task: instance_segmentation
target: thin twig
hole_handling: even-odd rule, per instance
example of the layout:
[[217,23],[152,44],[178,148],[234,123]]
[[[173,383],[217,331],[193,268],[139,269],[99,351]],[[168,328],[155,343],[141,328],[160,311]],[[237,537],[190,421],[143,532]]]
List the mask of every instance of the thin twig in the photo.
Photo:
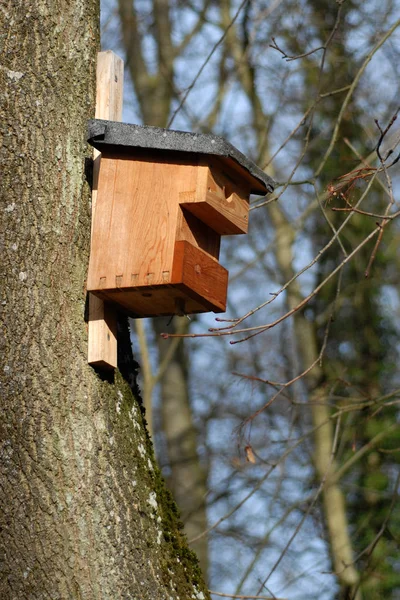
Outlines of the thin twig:
[[396,218],[400,215],[400,210],[395,213],[386,216],[384,215],[370,212],[361,210],[351,206],[352,207],[341,207],[343,208],[336,207],[332,207],[331,210],[335,212],[352,212],[374,218],[384,219],[388,221],[392,220]]
[[167,128],[170,128],[177,115],[186,101],[189,94],[195,86],[203,71],[209,62],[213,55],[217,49],[225,39],[229,31],[236,21],[241,11],[249,0],[243,0],[229,25],[225,30],[223,34],[213,47],[210,52],[206,59],[200,68],[192,82],[187,89],[180,103],[176,109],[173,113],[168,123]]
[[270,467],[267,472],[248,494],[226,514],[220,518],[212,525],[195,537],[189,540],[190,545],[205,536],[218,527],[221,523],[225,521],[235,513],[260,489],[263,484],[278,465],[286,460],[304,441],[307,438],[323,427],[333,418],[340,416],[341,411],[338,412],[325,421],[312,428],[303,435],[289,448],[279,457],[279,460]]
[[[332,307],[332,312],[325,329],[322,345],[319,353],[315,360],[301,373],[287,382],[283,384],[281,388],[259,409],[246,418],[242,425],[244,425],[255,419],[260,414],[270,406],[282,393],[284,391],[298,381],[302,379],[316,367],[314,366],[321,365],[325,351],[329,335],[330,325],[332,321],[336,302],[339,291],[339,287],[335,298],[335,302]],[[243,376],[245,377],[253,380],[253,378],[249,376]],[[264,381],[259,378],[254,378],[255,380]]]
[[397,28],[400,24],[400,19],[398,19],[386,33],[386,34],[382,36],[368,54],[356,75],[345,98],[338,116],[332,136],[328,147],[322,160],[315,173],[316,178],[320,174],[325,164],[332,152],[338,136],[341,123],[346,110],[354,91],[358,84],[365,70],[375,54]]
[[[388,522],[392,513],[397,500],[398,500],[399,495],[398,491],[400,482],[400,472],[399,472],[396,479],[394,487],[394,491],[389,509],[385,518],[379,531],[372,542],[363,550],[356,556],[352,563],[355,564],[362,556],[367,554],[369,558],[372,554],[379,540],[382,536],[385,531]],[[343,569],[344,570],[351,565],[345,565]]]
[[376,256],[380,243],[381,243],[384,231],[384,227],[386,226],[389,221],[389,220],[385,219],[380,223],[376,223],[379,228],[379,233],[376,241],[373,248],[368,264],[364,274],[365,278],[369,278],[371,268]]
[[171,334],[165,333],[161,334],[164,339],[172,337],[187,337],[191,338],[204,337],[213,337],[228,336],[241,333],[256,332],[246,337],[229,343],[234,344],[239,343],[247,340],[274,327],[294,314],[302,309],[310,300],[316,296],[319,292],[330,280],[334,276],[358,253],[360,249],[374,237],[380,231],[380,227],[376,227],[337,267],[306,297],[295,307],[274,321],[267,324],[234,330],[213,331],[205,333]]
[[325,46],[321,46],[314,49],[308,52],[298,55],[294,55],[290,56],[283,50],[279,47],[274,37],[272,37],[273,44],[270,44],[269,47],[276,50],[282,54],[282,59],[284,59],[288,62],[300,59],[306,57],[307,57],[315,53],[320,50],[325,50]]
[[361,458],[379,443],[383,439],[388,435],[395,429],[399,427],[398,423],[394,423],[382,431],[377,434],[367,443],[363,446],[356,452],[339,468],[329,478],[329,485],[336,484],[354,464],[358,462]]
[[341,421],[341,417],[339,416],[336,423],[335,432],[331,450],[331,454],[329,463],[316,493],[312,501],[299,522],[289,540],[285,546],[278,559],[273,566],[268,575],[263,582],[262,586],[260,588],[260,592],[277,568],[289,549],[289,548],[303,525],[305,520],[310,514],[323,490],[333,462],[336,451]]

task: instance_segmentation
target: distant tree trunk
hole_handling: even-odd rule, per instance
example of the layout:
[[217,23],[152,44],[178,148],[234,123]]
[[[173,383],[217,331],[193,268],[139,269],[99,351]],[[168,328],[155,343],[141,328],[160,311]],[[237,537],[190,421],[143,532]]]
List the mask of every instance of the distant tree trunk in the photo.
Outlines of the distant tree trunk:
[[[333,564],[341,589],[341,598],[352,598],[352,600],[361,600],[359,585],[359,574],[354,565],[354,556],[346,512],[345,496],[337,483],[323,486],[322,495],[328,541]],[[311,374],[304,378],[308,389],[312,418],[315,429],[314,436],[315,453],[314,460],[316,473],[320,482],[324,482],[338,467],[333,459],[334,424],[330,419],[330,408],[320,387],[322,374],[320,367],[316,364]],[[241,48],[234,28],[231,28],[226,38],[232,54],[235,58],[239,77],[253,110],[253,126],[257,136],[259,159],[260,164],[268,163],[268,147],[262,125],[266,120],[261,101],[258,95],[254,70],[249,59],[243,60],[242,53],[245,49]],[[275,255],[277,263],[285,281],[291,280],[294,275],[294,258],[292,248],[295,238],[295,231],[279,205],[273,203],[269,208],[269,214],[276,233]],[[316,333],[313,325],[299,311],[294,314],[294,322],[297,345],[302,355],[304,369],[316,362],[318,357]],[[301,289],[295,281],[287,291],[287,310],[294,309],[302,299]],[[221,15],[226,29],[231,17],[231,0],[223,0]]]
[[[143,423],[140,407],[119,371],[113,380],[102,380],[87,364],[87,328],[85,322],[85,283],[90,237],[90,190],[84,178],[86,120],[94,114],[95,69],[98,46],[98,0],[45,3],[37,0],[16,0],[7,9],[2,64],[0,68],[2,129],[1,172],[3,266],[2,325],[2,401],[1,405],[0,530],[2,565],[0,598],[124,599],[209,598],[196,563],[181,533],[175,506],[162,484]],[[131,361],[128,345],[124,363]],[[122,331],[126,339],[126,323]]]

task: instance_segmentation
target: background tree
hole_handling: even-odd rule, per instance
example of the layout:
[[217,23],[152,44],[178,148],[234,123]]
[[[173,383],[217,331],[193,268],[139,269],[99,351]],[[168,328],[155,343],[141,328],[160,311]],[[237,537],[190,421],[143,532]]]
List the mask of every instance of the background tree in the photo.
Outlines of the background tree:
[[[163,3],[163,34],[160,30],[159,2],[127,2],[137,29],[126,35],[124,17],[122,23],[128,62],[134,65],[140,41],[141,60],[147,61],[147,76],[168,102],[168,116],[163,107],[163,123],[186,129],[221,132],[281,181],[273,203],[254,202],[250,233],[245,243],[226,244],[224,250],[231,273],[229,316],[247,318],[236,326],[257,327],[263,334],[231,347],[225,339],[191,339],[190,403],[196,424],[203,425],[199,448],[208,466],[211,561],[211,586],[224,585],[233,593],[290,593],[291,598],[311,597],[396,598],[398,572],[394,548],[399,535],[396,508],[399,430],[396,421],[398,377],[392,367],[398,354],[398,320],[391,318],[400,305],[396,285],[398,222],[384,220],[379,215],[396,214],[397,165],[387,170],[374,153],[380,134],[373,121],[377,117],[384,128],[396,113],[398,92],[398,2],[386,1],[377,15],[372,3],[349,2],[224,2]],[[146,97],[137,74],[131,74],[138,97],[132,106],[137,117],[146,120],[154,91]],[[155,432],[167,474],[172,472],[164,432]],[[398,130],[394,123],[381,145],[396,151]],[[204,316],[193,323],[191,331],[203,334],[215,321]],[[238,456],[231,431],[242,423]],[[379,232],[376,221],[385,231],[375,254],[374,244]],[[239,381],[228,375],[232,370],[245,376]],[[280,329],[268,326],[277,319],[281,320]],[[160,353],[167,347],[156,337]],[[248,565],[239,576],[237,564]],[[161,372],[168,373],[163,356]]]
[[196,560],[187,547],[172,499],[165,489],[153,457],[142,414],[138,389],[132,392],[127,382],[135,374],[126,319],[119,319],[119,369],[109,381],[99,376],[87,365],[87,330],[85,322],[85,287],[90,239],[90,188],[85,179],[85,159],[92,155],[84,142],[88,119],[94,115],[96,58],[98,47],[99,14],[97,2],[40,3],[29,1],[2,5],[2,64],[0,69],[2,130],[1,167],[3,270],[5,284],[2,290],[2,363],[0,514],[2,569],[0,592],[1,598],[152,598],[208,598]]
[[[358,563],[361,579],[360,588],[366,598],[388,597],[399,584],[399,575],[390,565],[395,543],[389,530],[381,533],[382,524],[391,510],[393,483],[381,470],[382,451],[374,452],[375,445],[382,443],[381,450],[397,447],[398,433],[393,427],[394,412],[389,408],[385,409],[386,417],[381,423],[381,410],[377,409],[376,402],[391,388],[394,373],[392,357],[396,355],[396,332],[383,308],[382,300],[385,296],[384,286],[396,261],[395,255],[388,257],[386,249],[395,246],[398,232],[393,228],[385,232],[384,245],[377,251],[371,270],[369,266],[371,247],[364,247],[343,273],[340,283],[340,293],[323,364],[321,384],[327,402],[336,409],[346,405],[358,397],[361,406],[343,416],[343,431],[337,460],[345,465],[357,450],[368,448],[372,451],[360,458],[356,467],[341,485],[347,497],[348,517],[355,533],[352,537],[355,554],[360,555]],[[360,156],[356,149],[370,147],[370,135],[367,122],[355,97],[339,124],[336,144],[319,177],[319,185],[325,189],[334,181],[343,175],[343,166],[347,165],[346,171],[359,168]],[[358,66],[350,42],[356,31],[351,18],[358,6],[354,3],[346,2],[341,13],[340,33],[333,38],[334,47],[327,57],[324,76],[337,90],[350,85]],[[316,335],[322,345],[329,314],[325,307],[335,305],[338,281],[334,281],[325,287],[310,306],[309,318],[317,325]],[[312,22],[322,44],[335,24],[337,11],[329,2],[313,3]],[[345,229],[340,239],[347,250],[363,242],[376,223],[370,218],[360,214],[353,217],[351,228]],[[373,211],[384,214],[390,195],[382,180],[371,189],[367,202]],[[319,110],[318,119],[321,124],[335,123],[343,101],[340,94],[333,96],[328,104]],[[316,276],[317,284],[325,279],[337,261],[337,249],[331,247],[319,261]],[[340,206],[357,203],[364,190],[358,181],[342,188]],[[316,253],[326,237],[326,219],[315,218],[313,236]],[[307,162],[317,164],[324,152],[317,142],[308,151]],[[336,231],[343,221],[343,213],[337,212],[330,215],[330,221]],[[386,468],[396,470],[396,459],[390,467],[391,458],[386,456]],[[373,556],[364,550],[375,543],[377,547]],[[310,79],[315,70],[310,64],[308,85],[312,86]]]

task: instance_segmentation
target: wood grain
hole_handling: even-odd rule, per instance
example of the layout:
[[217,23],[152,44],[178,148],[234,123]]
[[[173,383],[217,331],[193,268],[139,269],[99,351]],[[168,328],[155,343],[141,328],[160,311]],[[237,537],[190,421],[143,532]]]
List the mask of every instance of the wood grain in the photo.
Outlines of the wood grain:
[[228,271],[205,252],[185,241],[178,241],[175,245],[175,250],[172,277],[172,283],[179,283],[183,285],[192,299],[197,299],[210,310],[217,312],[224,312],[226,308],[226,302],[228,279]]
[[[107,369],[115,369],[117,364],[116,314],[114,306],[106,306],[100,298],[89,293],[88,340],[88,364]],[[122,119],[123,86],[123,79],[124,67],[122,59],[109,50],[98,54],[97,61],[96,118],[119,121]],[[101,157],[98,151],[94,150],[93,184],[92,199],[92,234],[91,255],[93,252],[93,234],[97,203],[100,165]]]
[[228,271],[219,264],[217,260],[204,251],[185,241],[175,242],[173,265],[168,284],[150,285],[143,285],[136,287],[125,287],[110,289],[104,288],[93,291],[99,298],[116,304],[124,309],[130,316],[138,317],[163,316],[177,314],[192,314],[210,311],[217,313],[224,312],[226,307],[226,303],[228,279]]
[[206,162],[203,157],[199,165],[198,172],[198,183],[195,193],[184,192],[180,194],[180,201],[183,208],[190,212],[220,235],[245,234],[248,230],[249,200],[250,188],[248,180],[240,180],[237,173],[222,162],[208,157]]
[[105,149],[102,155],[98,184],[97,208],[95,213],[88,281],[88,289],[102,299],[117,304],[133,316],[153,316],[212,311],[220,312],[225,311],[228,273],[218,262],[221,234],[246,233],[248,224],[248,208],[249,182],[241,180],[238,173],[221,161],[198,156],[194,154],[135,148],[116,153],[113,149]]
[[177,229],[176,236],[176,241],[188,241],[194,246],[199,248],[206,252],[217,260],[219,257],[221,237],[212,229],[205,224],[190,212],[186,210],[180,204],[180,209],[178,215]]
[[138,151],[132,156],[117,155],[103,153],[99,179],[98,208],[96,212],[88,279],[88,290],[122,288],[166,284],[170,283],[179,212],[179,190],[181,185],[195,190],[196,185],[196,166],[184,162],[166,163],[163,156],[149,160],[146,153]]

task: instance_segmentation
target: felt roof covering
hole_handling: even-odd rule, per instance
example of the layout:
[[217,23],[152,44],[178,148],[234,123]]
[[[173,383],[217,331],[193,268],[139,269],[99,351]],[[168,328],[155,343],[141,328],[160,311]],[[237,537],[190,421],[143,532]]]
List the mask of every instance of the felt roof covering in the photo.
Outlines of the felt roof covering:
[[[172,130],[155,127],[94,119],[89,121],[88,130],[88,142],[101,152],[113,152],[125,154],[133,153],[135,148],[153,150],[158,154],[166,155],[170,152],[175,153],[186,153],[206,155],[219,157],[225,162],[233,164],[251,184],[251,194],[264,195],[274,191],[275,183],[269,176],[231,144],[221,137],[213,134],[202,134]],[[168,159],[167,155],[164,159]]]

